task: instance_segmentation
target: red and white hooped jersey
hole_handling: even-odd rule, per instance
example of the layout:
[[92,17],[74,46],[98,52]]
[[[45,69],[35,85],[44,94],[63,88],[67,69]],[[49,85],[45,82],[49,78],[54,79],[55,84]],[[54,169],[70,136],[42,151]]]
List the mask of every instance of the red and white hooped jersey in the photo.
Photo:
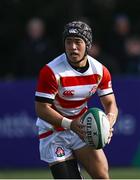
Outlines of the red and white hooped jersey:
[[[52,100],[53,100],[53,108],[64,116],[73,119],[82,115],[87,109],[87,102],[90,97],[97,91],[97,92],[99,96],[103,96],[108,94],[113,93],[111,82],[111,77],[109,72],[105,66],[104,66],[99,62],[90,56],[88,56],[89,68],[83,73],[81,73],[72,68],[70,64],[68,62],[65,53],[54,59],[54,60],[47,64],[41,69],[39,77],[36,91],[35,96],[43,98],[48,98]],[[39,118],[38,117],[37,124],[37,125],[43,127],[41,126],[53,127],[48,123],[47,123]]]

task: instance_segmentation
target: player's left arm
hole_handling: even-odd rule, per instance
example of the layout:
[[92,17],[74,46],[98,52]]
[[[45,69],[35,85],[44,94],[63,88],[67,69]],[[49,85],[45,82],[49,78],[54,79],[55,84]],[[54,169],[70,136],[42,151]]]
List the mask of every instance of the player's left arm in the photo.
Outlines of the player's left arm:
[[118,114],[118,110],[116,102],[115,96],[113,92],[111,78],[110,72],[108,70],[104,65],[103,68],[103,76],[100,83],[98,87],[98,94],[100,97],[101,102],[104,108],[104,110],[107,115],[108,119],[110,123],[110,134],[108,138],[108,143],[109,143],[113,134],[113,126],[115,123],[117,119]]
[[113,93],[108,95],[100,97],[101,102],[104,108],[106,114],[107,114],[110,124],[110,125],[112,128],[115,123],[118,115],[118,110],[114,94]]
[[101,97],[100,98],[102,104],[104,108],[105,112],[107,115],[108,119],[110,123],[110,134],[108,138],[108,144],[109,144],[113,135],[113,131],[114,131],[113,125],[114,125],[117,119],[118,113],[118,109],[116,103],[115,97],[114,94],[111,94]]
[[104,65],[103,67],[103,74],[102,78],[98,87],[98,94],[100,98],[102,104],[110,122],[111,127],[113,127],[113,126],[116,121],[118,113],[118,110],[115,97],[112,87],[112,82],[110,73],[106,67]]

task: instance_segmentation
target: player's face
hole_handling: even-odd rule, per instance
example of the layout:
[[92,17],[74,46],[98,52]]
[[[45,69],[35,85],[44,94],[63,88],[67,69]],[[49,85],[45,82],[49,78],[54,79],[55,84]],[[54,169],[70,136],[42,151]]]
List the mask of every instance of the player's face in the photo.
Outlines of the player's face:
[[85,55],[86,45],[83,39],[82,39],[78,37],[67,37],[65,40],[65,49],[68,59],[71,64],[76,66],[80,66],[80,67],[85,65],[86,61],[86,58],[83,59],[84,55]]

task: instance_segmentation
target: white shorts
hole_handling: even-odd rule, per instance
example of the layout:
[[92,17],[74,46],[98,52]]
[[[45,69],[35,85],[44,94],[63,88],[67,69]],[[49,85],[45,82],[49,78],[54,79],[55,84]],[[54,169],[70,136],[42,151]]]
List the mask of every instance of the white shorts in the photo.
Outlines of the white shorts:
[[[80,139],[80,138],[77,134],[70,130],[66,130],[64,131],[55,131],[52,133],[48,133],[50,134],[46,137],[44,137],[40,138],[40,143],[39,147],[40,151],[40,156],[41,160],[46,161],[44,162],[52,163],[58,161],[63,161],[67,158],[71,156],[73,153],[72,151],[80,148],[86,145],[86,143]],[[39,135],[41,135],[45,133],[45,129],[39,128]]]

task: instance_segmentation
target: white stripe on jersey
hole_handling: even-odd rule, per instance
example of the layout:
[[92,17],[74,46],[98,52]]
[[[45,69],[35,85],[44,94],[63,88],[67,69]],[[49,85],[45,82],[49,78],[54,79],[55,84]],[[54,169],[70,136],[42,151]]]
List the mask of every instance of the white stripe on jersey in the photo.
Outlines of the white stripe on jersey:
[[100,97],[101,96],[106,95],[112,93],[112,88],[109,88],[107,89],[102,90],[98,89],[97,92]]
[[54,94],[50,94],[38,92],[35,92],[35,96],[47,98],[52,99],[56,98],[55,97],[55,95]]
[[68,116],[66,117],[70,116],[74,116],[78,115],[81,110],[85,107],[87,106],[87,102],[86,102],[80,106],[75,108],[64,108],[60,106],[58,102],[55,104],[56,109],[60,112],[61,112],[63,116]]
[[[60,91],[59,96],[64,99],[67,100],[73,100],[74,101],[83,100],[89,96],[89,94],[87,95],[85,95],[85,92],[89,92],[93,87],[93,85],[87,85],[89,86],[85,85],[80,85],[78,86],[73,86],[67,87],[67,91],[71,91],[69,90],[74,89],[75,91],[75,96],[67,96],[67,97],[63,95],[63,90],[64,92],[63,88],[62,91],[60,88]],[[97,84],[96,83],[94,87],[97,88]]]

